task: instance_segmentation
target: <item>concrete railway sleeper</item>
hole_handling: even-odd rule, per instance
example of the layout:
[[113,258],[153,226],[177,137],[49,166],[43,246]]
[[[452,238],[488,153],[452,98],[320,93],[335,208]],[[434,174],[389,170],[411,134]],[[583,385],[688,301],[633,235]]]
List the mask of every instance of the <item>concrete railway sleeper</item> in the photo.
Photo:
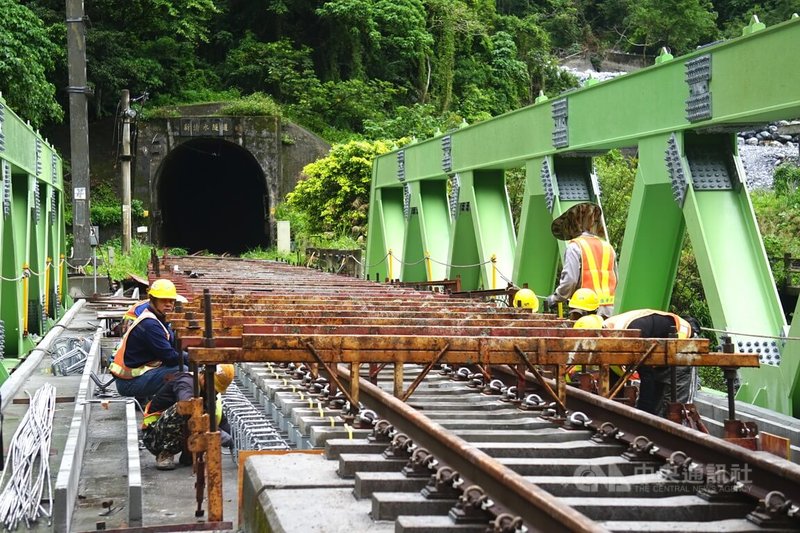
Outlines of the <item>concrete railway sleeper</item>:
[[[337,466],[314,463],[311,479],[295,487],[324,498],[322,491],[334,469],[343,483],[330,489],[334,494],[346,485],[356,498],[351,511],[371,515],[370,531],[521,531],[524,525],[528,530],[633,531],[789,531],[797,529],[796,506],[787,494],[796,494],[799,485],[798,466],[760,454],[755,456],[745,450],[580,391],[575,391],[586,412],[574,411],[564,420],[555,420],[542,410],[525,410],[497,395],[488,395],[439,373],[427,379],[407,405],[381,390],[393,387],[391,373],[379,374],[377,388],[362,376],[361,391],[365,405],[374,408],[379,418],[369,430],[360,428],[352,438],[335,438],[338,433],[315,430],[324,420],[298,398],[302,390],[315,394],[302,379],[292,378],[292,370],[248,363],[242,370],[274,400],[284,394],[279,407],[310,434],[313,445],[324,445],[327,459],[338,462]],[[273,504],[281,501],[280,489],[270,485],[272,478],[253,464],[247,468],[250,485],[266,483],[263,496]],[[297,525],[290,509],[279,506],[270,513],[275,527]],[[297,458],[279,459],[269,469],[296,462]],[[609,407],[592,403],[611,404],[613,423],[603,421]],[[247,531],[252,512],[239,524]],[[349,379],[347,369],[340,368],[340,378]],[[618,420],[625,415],[633,421],[627,425]],[[363,523],[364,517],[349,517],[355,523]],[[386,527],[386,521],[394,521],[394,529]],[[336,513],[349,513],[347,506]],[[368,511],[360,502],[369,501]]]

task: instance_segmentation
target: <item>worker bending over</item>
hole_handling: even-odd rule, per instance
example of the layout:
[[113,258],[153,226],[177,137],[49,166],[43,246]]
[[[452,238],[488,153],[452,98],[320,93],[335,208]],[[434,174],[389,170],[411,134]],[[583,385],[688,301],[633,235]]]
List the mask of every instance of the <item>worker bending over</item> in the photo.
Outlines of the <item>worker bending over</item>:
[[[156,458],[156,468],[160,470],[171,470],[175,468],[174,455],[183,451],[178,461],[183,465],[192,465],[192,457],[186,446],[188,435],[188,416],[180,415],[177,410],[177,402],[191,399],[193,395],[193,374],[189,372],[182,372],[172,375],[146,406],[142,426],[142,440],[145,446]],[[234,367],[230,364],[217,365],[214,377],[214,387],[217,394],[224,393],[234,378]],[[216,410],[217,423],[221,436],[221,447],[228,447],[232,445],[229,425],[222,415],[221,401],[217,397]],[[204,374],[199,375],[201,391],[204,386]]]
[[148,398],[154,395],[163,384],[165,377],[178,371],[181,364],[188,365],[188,354],[181,353],[175,347],[175,337],[166,319],[166,314],[172,311],[178,295],[174,284],[165,278],[154,281],[149,290],[149,303],[128,329],[115,353],[113,361],[109,367],[111,374],[115,376],[117,389],[120,395],[141,398]]
[[[616,330],[635,329],[640,330],[642,338],[670,338],[674,336],[683,339],[699,336],[699,325],[693,317],[682,318],[673,313],[647,309],[640,309],[612,316],[604,321],[603,327]],[[659,416],[666,416],[666,406],[670,392],[671,382],[671,366],[649,366],[643,365],[638,368],[640,379],[640,387],[637,408]],[[677,381],[677,403],[692,403],[697,386],[694,367],[675,366]]]
[[559,284],[552,295],[548,296],[547,303],[551,308],[560,302],[567,302],[578,289],[583,288],[593,289],[599,299],[598,314],[605,318],[613,314],[614,299],[617,282],[616,254],[612,246],[600,235],[605,235],[602,219],[602,211],[598,205],[590,203],[580,203],[571,207],[555,220],[551,226],[552,233],[558,239],[568,241],[565,252]]

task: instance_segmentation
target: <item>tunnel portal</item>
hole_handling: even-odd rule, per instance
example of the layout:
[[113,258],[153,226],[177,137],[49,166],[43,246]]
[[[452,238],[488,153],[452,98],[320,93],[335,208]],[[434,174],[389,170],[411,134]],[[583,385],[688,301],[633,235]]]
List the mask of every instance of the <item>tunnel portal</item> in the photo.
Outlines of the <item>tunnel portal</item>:
[[269,201],[264,174],[257,162],[249,152],[235,144],[221,139],[202,138],[189,141],[176,147],[165,159],[156,181],[156,194],[161,215],[159,243],[163,246],[185,248],[191,253],[206,250],[213,253],[228,253],[236,255],[253,248],[270,246],[269,214]]

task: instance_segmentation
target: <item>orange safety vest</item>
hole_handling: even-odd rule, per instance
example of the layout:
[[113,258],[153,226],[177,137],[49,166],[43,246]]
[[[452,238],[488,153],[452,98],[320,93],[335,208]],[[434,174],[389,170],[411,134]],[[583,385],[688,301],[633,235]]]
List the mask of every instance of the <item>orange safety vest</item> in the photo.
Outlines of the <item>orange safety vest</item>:
[[149,299],[148,299],[138,301],[129,307],[126,311],[123,316],[123,320],[127,320],[132,322],[136,320],[137,317],[136,310],[139,306],[149,302]]
[[170,335],[168,330],[152,311],[146,309],[133,323],[124,336],[115,354],[114,360],[109,367],[109,371],[118,379],[133,379],[152,369],[162,365],[162,361],[158,360],[151,361],[140,367],[130,368],[125,365],[124,357],[127,341],[130,334],[137,325],[146,319],[153,319],[157,321],[164,331],[167,339],[169,341]]
[[693,333],[691,326],[687,321],[672,313],[649,309],[641,309],[627,312],[610,317],[604,321],[604,328],[619,330],[627,329],[631,322],[637,319],[649,316],[655,314],[672,318],[675,322],[676,331],[679,339],[686,339],[691,337]]
[[615,259],[615,252],[612,246],[606,241],[596,236],[581,235],[570,241],[579,244],[581,251],[581,288],[591,288],[598,296],[600,306],[613,305],[617,279],[614,269]]

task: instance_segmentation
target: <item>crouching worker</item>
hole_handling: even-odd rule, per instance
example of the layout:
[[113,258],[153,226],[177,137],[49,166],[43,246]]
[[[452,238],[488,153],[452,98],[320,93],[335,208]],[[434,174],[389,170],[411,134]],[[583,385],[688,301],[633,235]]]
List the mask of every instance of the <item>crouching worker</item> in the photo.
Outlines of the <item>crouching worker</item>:
[[[171,470],[175,468],[174,455],[183,451],[179,459],[180,465],[192,465],[192,456],[186,447],[188,435],[188,416],[178,414],[177,403],[193,398],[193,374],[185,371],[172,376],[145,407],[142,429],[142,440],[145,446],[156,458],[156,468],[160,470]],[[217,394],[224,393],[234,378],[234,367],[230,364],[218,365],[214,377],[214,387]],[[232,443],[228,421],[222,415],[222,405],[218,396],[215,415],[221,438],[221,447],[230,447]],[[201,373],[200,378],[201,390],[204,385],[204,377]]]
[[[699,337],[699,325],[693,317],[683,318],[673,313],[649,309],[639,309],[616,315],[605,320],[604,327],[610,329],[638,329],[642,338],[669,338],[674,335],[681,339]],[[652,414],[665,417],[667,412],[667,406],[671,385],[671,369],[667,366],[655,366],[643,365],[638,368],[641,381],[637,408]],[[676,366],[676,399],[678,403],[692,403],[697,389],[697,379],[694,367]]]
[[154,395],[164,383],[165,377],[178,371],[181,363],[188,363],[187,357],[175,348],[175,338],[165,315],[172,311],[178,296],[175,286],[170,280],[160,279],[153,282],[149,290],[149,302],[128,329],[115,353],[113,361],[109,366],[110,373],[115,376],[117,390],[120,395],[148,399]]

